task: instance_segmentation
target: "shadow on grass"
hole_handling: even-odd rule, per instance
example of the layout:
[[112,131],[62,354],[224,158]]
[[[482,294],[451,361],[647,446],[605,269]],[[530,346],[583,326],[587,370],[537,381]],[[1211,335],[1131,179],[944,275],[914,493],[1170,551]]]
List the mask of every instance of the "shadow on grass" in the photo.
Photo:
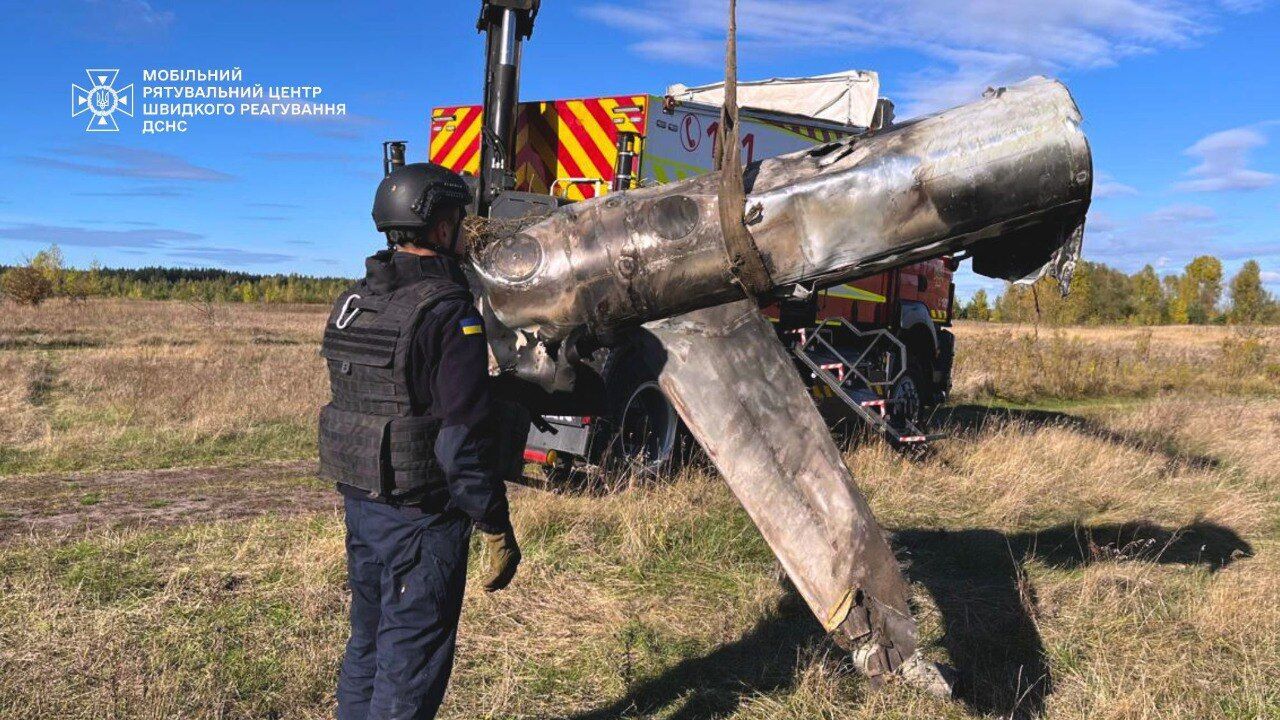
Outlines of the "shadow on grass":
[[[957,531],[906,529],[893,534],[900,555],[910,560],[905,573],[928,590],[941,614],[943,634],[938,642],[959,674],[956,696],[976,713],[1016,718],[1038,718],[1054,683],[1036,621],[1036,594],[1022,567],[1033,560],[1061,569],[1079,568],[1098,562],[1137,562],[1198,565],[1215,571],[1252,554],[1252,547],[1231,529],[1210,523],[1197,523],[1174,529],[1140,522],[1097,526],[1062,525],[1036,532],[1010,534],[985,528]],[[705,655],[681,661],[658,676],[634,685],[625,696],[600,708],[572,716],[572,720],[603,720],[644,716],[679,705],[668,717],[680,720],[709,720],[735,711],[744,698],[793,689],[801,650],[813,644],[823,632],[796,597],[740,638]]]
[[956,531],[912,529],[895,532],[895,544],[910,561],[907,576],[927,587],[942,616],[943,634],[939,641],[960,675],[957,696],[977,712],[1019,718],[1038,717],[1054,683],[1036,623],[1036,590],[1027,580],[1023,564],[1034,560],[1059,569],[1078,568],[1100,562],[1135,562],[1199,565],[1215,571],[1253,553],[1250,545],[1231,529],[1211,523],[1200,522],[1174,529],[1137,522],[1115,525],[1063,525],[1036,532],[1010,534],[985,528]]
[[571,716],[573,720],[608,720],[618,718],[641,717],[677,706],[676,710],[665,716],[675,720],[701,720],[720,717],[737,709],[743,698],[758,693],[769,693],[787,689],[794,685],[798,661],[804,648],[814,645],[823,636],[822,628],[808,612],[798,596],[792,595],[781,603],[781,608],[765,618],[739,639],[722,645],[706,655],[683,660],[657,676],[637,683],[621,698],[600,708]]
[[33,350],[40,351],[95,348],[104,347],[105,343],[101,341],[89,338],[76,338],[46,339],[21,337],[23,338],[0,338],[0,351],[9,350]]
[[1098,438],[1118,447],[1145,452],[1159,452],[1164,456],[1167,464],[1184,466],[1196,469],[1219,469],[1223,462],[1212,456],[1185,452],[1170,441],[1163,441],[1140,435],[1116,431],[1091,420],[1067,413],[1052,410],[1005,408],[971,404],[940,407],[931,418],[931,425],[956,434],[973,434],[989,425],[1012,421],[1038,427],[1060,427]]

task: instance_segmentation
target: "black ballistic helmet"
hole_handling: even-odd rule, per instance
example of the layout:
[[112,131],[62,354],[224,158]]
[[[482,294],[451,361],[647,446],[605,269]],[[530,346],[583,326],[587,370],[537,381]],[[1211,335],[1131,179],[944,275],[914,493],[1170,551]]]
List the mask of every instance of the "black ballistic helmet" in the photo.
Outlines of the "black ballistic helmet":
[[471,193],[462,177],[456,173],[440,165],[428,162],[407,164],[394,170],[382,180],[375,194],[372,216],[378,231],[426,229],[433,211],[442,206],[466,207],[472,200]]

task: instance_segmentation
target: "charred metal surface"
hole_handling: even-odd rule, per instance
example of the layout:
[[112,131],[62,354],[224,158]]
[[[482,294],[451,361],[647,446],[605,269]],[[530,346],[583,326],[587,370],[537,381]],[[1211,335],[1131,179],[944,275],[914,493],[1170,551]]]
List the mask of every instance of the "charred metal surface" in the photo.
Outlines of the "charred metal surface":
[[892,671],[916,653],[916,628],[908,606],[909,590],[890,547],[772,327],[752,302],[742,301],[694,312],[645,326],[666,350],[658,382],[764,536],[815,615],[847,648],[860,650],[855,656],[873,679]]
[[[1065,86],[1040,77],[990,94],[980,101],[870,135],[754,163],[746,171],[749,231],[776,286],[805,282],[833,284],[935,256],[967,250],[974,254],[977,268],[1011,280],[1041,267],[1082,226],[1092,187],[1091,155],[1080,126],[1081,115]],[[744,298],[727,258],[718,209],[719,175],[711,174],[659,187],[617,193],[562,209],[513,237],[490,246],[475,259],[477,273],[498,317],[509,326],[536,329],[542,338],[559,338],[582,326],[597,333]]]
[[[488,323],[499,321],[515,331],[491,335],[497,365],[551,395],[574,391],[573,352],[585,338],[608,345],[610,337],[641,325],[659,347],[661,387],[761,531],[813,612],[873,679],[895,670],[924,686],[947,687],[942,675],[916,652],[916,627],[908,606],[909,590],[890,548],[781,343],[742,286],[757,294],[761,287],[742,278],[742,242],[725,241],[720,205],[721,175],[711,174],[660,187],[618,193],[561,209],[545,219],[480,248],[473,259]],[[1092,164],[1079,112],[1065,87],[1053,80],[1037,79],[990,94],[981,101],[873,134],[752,164],[746,176],[743,219],[767,272],[755,274],[774,292],[801,282],[829,286],[946,253],[967,252],[979,272],[1010,280],[1045,271],[1067,281],[1078,251],[1092,188]]]

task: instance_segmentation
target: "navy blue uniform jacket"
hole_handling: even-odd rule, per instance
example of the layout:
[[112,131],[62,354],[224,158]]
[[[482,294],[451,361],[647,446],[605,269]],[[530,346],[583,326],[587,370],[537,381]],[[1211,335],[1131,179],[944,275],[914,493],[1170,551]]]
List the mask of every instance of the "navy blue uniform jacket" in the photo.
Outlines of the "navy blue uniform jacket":
[[[494,404],[488,371],[488,350],[481,319],[475,307],[464,299],[443,300],[427,312],[416,331],[408,363],[409,387],[415,410],[428,411],[443,422],[435,446],[436,458],[446,475],[450,499],[447,507],[432,507],[429,503],[407,500],[404,504],[414,505],[429,513],[456,509],[468,515],[482,531],[501,532],[510,526],[504,482],[497,475]],[[450,258],[383,251],[367,260],[369,284],[385,292],[428,276],[447,277],[468,288],[467,280],[458,263]],[[379,503],[357,489],[339,485],[339,489],[348,496]]]

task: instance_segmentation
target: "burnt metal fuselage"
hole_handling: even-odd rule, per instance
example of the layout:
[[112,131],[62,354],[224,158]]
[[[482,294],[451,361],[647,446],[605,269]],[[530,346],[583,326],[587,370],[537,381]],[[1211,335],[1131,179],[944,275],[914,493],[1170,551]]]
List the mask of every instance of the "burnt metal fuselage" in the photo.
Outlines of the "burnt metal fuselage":
[[[1013,280],[1036,270],[1081,231],[1091,192],[1093,165],[1078,110],[1067,89],[1055,80],[1035,79],[989,94],[980,101],[869,135],[751,164],[746,173],[748,227],[776,286],[832,285],[943,254],[972,253],[978,271]],[[497,317],[508,327],[535,330],[542,340],[562,339],[579,328],[604,336],[618,329],[745,297],[731,270],[717,212],[717,175],[707,175],[663,186],[619,193],[564,208],[520,232],[487,245],[473,260],[484,292]]]

